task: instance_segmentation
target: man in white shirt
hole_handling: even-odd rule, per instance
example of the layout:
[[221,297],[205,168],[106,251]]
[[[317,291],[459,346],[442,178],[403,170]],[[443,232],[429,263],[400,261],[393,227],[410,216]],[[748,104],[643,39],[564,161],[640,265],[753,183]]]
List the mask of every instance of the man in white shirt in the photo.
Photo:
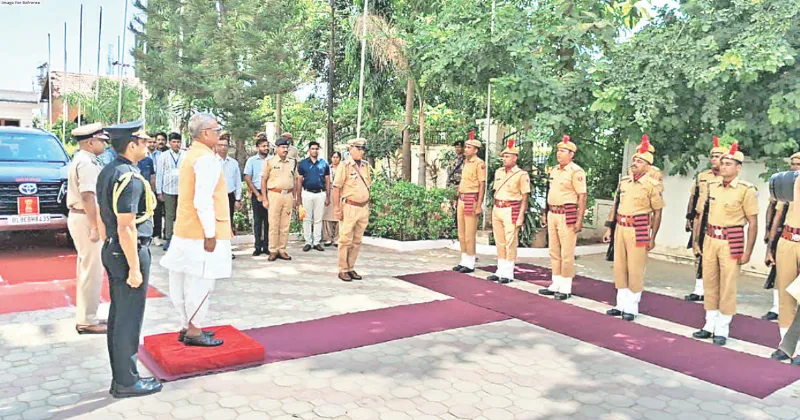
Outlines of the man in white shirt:
[[212,347],[222,345],[223,341],[213,337],[213,331],[204,331],[200,328],[208,313],[209,297],[216,279],[230,277],[232,269],[231,258],[231,239],[230,216],[227,197],[228,188],[219,162],[212,149],[218,145],[220,128],[215,117],[208,113],[198,113],[191,117],[188,125],[193,141],[191,147],[185,154],[185,165],[181,166],[177,211],[177,218],[172,244],[160,264],[169,271],[170,297],[181,318],[182,326],[178,339],[188,346]]
[[[231,216],[231,229],[235,235],[234,217],[233,219],[234,211],[240,210],[242,206],[241,202],[242,198],[242,178],[238,161],[228,155],[229,150],[231,146],[229,132],[223,131],[220,135],[220,139],[216,146],[217,158],[222,166],[223,174],[226,181],[227,187],[229,207],[229,212]],[[235,260],[235,255],[231,257]]]
[[166,251],[169,248],[176,216],[176,212],[178,199],[179,175],[179,171],[180,165],[183,160],[184,153],[181,149],[181,134],[173,132],[169,136],[169,150],[160,155],[156,173],[156,192],[158,199],[164,203],[165,223],[165,232],[164,236],[165,242],[162,248]]

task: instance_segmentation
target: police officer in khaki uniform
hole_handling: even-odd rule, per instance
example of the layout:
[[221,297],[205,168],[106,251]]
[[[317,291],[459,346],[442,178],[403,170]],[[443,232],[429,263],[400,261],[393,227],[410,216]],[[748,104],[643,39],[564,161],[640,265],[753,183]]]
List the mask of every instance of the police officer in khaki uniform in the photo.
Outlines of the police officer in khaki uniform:
[[[660,183],[660,187],[663,193],[663,174],[661,170],[657,167],[651,164],[647,172],[647,175]],[[645,134],[642,139],[647,138],[649,146],[648,147],[647,152],[655,156],[655,149],[653,145],[649,141],[649,137]],[[628,170],[627,175],[632,177],[633,173],[632,165]],[[635,157],[632,157],[632,164],[634,163]]]
[[549,252],[552,269],[552,283],[548,288],[540,289],[539,293],[546,296],[553,296],[560,301],[571,297],[572,281],[575,274],[574,258],[577,236],[582,229],[582,223],[586,207],[587,192],[586,173],[582,168],[573,162],[577,148],[576,144],[570,141],[570,137],[565,135],[557,147],[556,157],[559,165],[549,170],[549,189],[547,199],[547,208],[542,217],[542,224],[547,227],[549,238]]
[[492,215],[492,223],[498,258],[496,273],[487,278],[491,280],[506,284],[513,280],[515,263],[517,254],[519,228],[524,224],[525,215],[527,211],[527,201],[531,191],[529,174],[516,166],[519,153],[519,149],[514,146],[514,139],[510,139],[501,154],[503,162],[503,167],[497,169],[493,182],[494,196]]
[[362,276],[355,272],[354,268],[360,249],[363,235],[369,220],[369,205],[371,181],[371,177],[369,164],[363,160],[366,150],[366,139],[358,138],[348,141],[350,158],[338,166],[334,177],[333,190],[334,216],[341,221],[338,254],[339,279],[346,282],[353,280],[361,280]]
[[654,158],[648,150],[649,140],[645,134],[634,159],[632,175],[623,177],[618,185],[617,194],[619,195],[618,208],[613,209],[607,222],[604,237],[605,242],[611,241],[611,226],[616,224],[613,269],[617,294],[615,307],[605,312],[611,316],[620,316],[627,321],[633,321],[638,312],[643,287],[648,252],[654,248],[655,240],[661,224],[662,210],[665,205],[660,186],[660,182],[647,175]]
[[296,192],[294,188],[297,175],[297,160],[288,157],[289,149],[289,140],[282,136],[276,143],[276,155],[264,163],[262,171],[262,180],[261,185],[264,208],[268,210],[269,226],[269,261],[274,261],[279,258],[285,260],[292,260],[286,251],[288,243],[289,229]]
[[[781,340],[783,340],[796,315],[797,307],[797,300],[785,290],[800,273],[800,220],[800,211],[796,206],[794,200],[787,204],[783,202],[776,203],[776,209],[769,234],[766,260],[767,265],[776,264],[776,275],[774,289],[779,294],[777,299],[779,331]],[[800,153],[795,153],[790,157],[791,171],[800,171]],[[778,348],[772,355],[772,359],[783,360],[787,359],[791,356]],[[773,256],[771,244],[777,240],[777,248]],[[783,224],[782,231],[778,237],[781,222]]]
[[[749,262],[756,239],[758,229],[757,222],[758,209],[757,192],[754,185],[739,179],[744,155],[738,149],[738,143],[734,143],[728,152],[721,157],[720,172],[722,180],[709,183],[707,192],[701,199],[701,209],[708,205],[708,221],[705,241],[701,251],[698,241],[699,222],[695,222],[694,252],[703,256],[703,277],[705,294],[704,305],[706,312],[706,322],[702,329],[692,334],[694,338],[704,339],[713,337],[713,342],[718,345],[725,345],[729,332],[729,325],[736,310],[737,282],[740,266]],[[749,224],[745,242],[744,224]]]
[[474,130],[469,133],[469,138],[465,143],[464,154],[465,156],[461,174],[461,178],[458,188],[457,223],[458,229],[458,236],[461,252],[461,262],[452,269],[462,273],[469,273],[474,271],[476,258],[476,238],[478,221],[482,208],[486,186],[486,163],[477,156],[481,143],[476,139]]
[[[711,167],[698,173],[695,179],[695,182],[690,192],[690,197],[687,209],[686,220],[686,228],[687,232],[692,232],[696,220],[703,224],[703,213],[698,211],[700,197],[707,193],[708,183],[721,180],[719,173],[720,161],[720,157],[727,151],[719,145],[719,138],[715,136],[712,138],[713,146],[709,153],[709,160]],[[702,256],[696,256],[696,271],[695,288],[693,292],[684,298],[688,301],[704,301],[704,292],[702,274]],[[701,230],[706,228],[701,226]]]
[[99,217],[96,194],[97,179],[102,167],[97,157],[104,152],[104,147],[108,139],[100,122],[82,126],[72,130],[72,136],[78,141],[79,149],[74,155],[68,169],[67,205],[69,209],[68,228],[75,245],[78,256],[76,270],[76,329],[79,334],[103,334],[107,332],[107,326],[97,318],[103,275],[103,267],[101,257],[102,244],[100,230],[98,226]]

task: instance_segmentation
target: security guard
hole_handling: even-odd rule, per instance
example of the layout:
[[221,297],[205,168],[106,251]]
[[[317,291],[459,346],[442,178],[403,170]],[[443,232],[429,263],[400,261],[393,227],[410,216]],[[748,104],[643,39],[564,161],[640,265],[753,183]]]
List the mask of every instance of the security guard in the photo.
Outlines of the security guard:
[[274,261],[279,258],[285,260],[292,260],[286,251],[288,243],[289,229],[296,192],[294,188],[297,176],[297,161],[289,156],[289,138],[282,137],[276,141],[276,155],[264,163],[261,176],[262,180],[261,185],[264,209],[268,209],[269,227],[269,261]]
[[494,200],[492,214],[492,223],[497,252],[497,270],[495,275],[489,276],[488,280],[497,281],[504,284],[511,282],[514,277],[514,269],[517,253],[519,228],[523,226],[527,209],[527,201],[531,191],[529,174],[516,165],[519,153],[519,148],[515,147],[514,140],[510,139],[501,154],[504,166],[496,170],[493,184]]
[[457,218],[458,236],[461,252],[461,258],[460,263],[452,269],[462,273],[474,272],[476,257],[476,239],[478,219],[482,209],[486,187],[486,163],[477,156],[482,143],[475,139],[475,130],[469,132],[469,139],[465,142],[464,155],[465,155],[458,190]]
[[366,140],[361,137],[348,141],[350,158],[338,166],[334,177],[333,190],[334,216],[341,221],[338,256],[339,279],[346,282],[353,280],[361,280],[362,278],[354,269],[360,250],[363,234],[368,224],[370,211],[369,206],[371,180],[370,165],[363,159],[366,152]]
[[559,165],[550,169],[549,174],[549,189],[547,199],[547,208],[542,217],[542,224],[547,227],[549,239],[549,252],[552,269],[552,283],[548,288],[540,289],[538,293],[548,296],[553,296],[558,300],[565,300],[571,296],[572,282],[575,273],[574,258],[577,236],[582,229],[582,223],[586,207],[587,193],[586,173],[582,168],[573,162],[577,147],[575,143],[570,141],[570,137],[565,135],[557,147],[556,157]]
[[82,126],[72,130],[72,135],[78,142],[80,148],[74,155],[68,169],[67,205],[69,209],[68,227],[78,255],[76,274],[76,329],[79,334],[106,334],[107,326],[97,318],[103,275],[101,256],[102,243],[98,223],[99,218],[98,213],[96,194],[97,179],[102,167],[97,156],[103,153],[108,138],[99,122]]
[[647,175],[654,158],[648,147],[649,140],[645,134],[639,148],[633,159],[632,175],[623,177],[620,181],[617,190],[619,207],[612,211],[606,225],[604,241],[608,243],[611,239],[611,227],[616,223],[613,271],[617,293],[615,307],[605,312],[611,316],[620,316],[627,321],[633,321],[638,312],[643,287],[648,252],[654,248],[655,240],[661,224],[662,210],[665,206],[659,182]]
[[140,174],[135,164],[146,156],[148,136],[142,130],[142,123],[137,121],[108,127],[112,145],[119,155],[100,172],[97,185],[98,202],[102,221],[107,237],[102,250],[102,261],[109,278],[111,303],[108,324],[108,345],[113,379],[110,392],[115,397],[120,398],[146,395],[161,391],[162,385],[154,378],[140,378],[136,364],[139,342],[148,286],[151,257],[149,246],[153,231],[152,217],[157,202],[149,183]]
[[[775,216],[771,227],[766,259],[768,264],[772,263],[776,264],[776,276],[774,288],[778,293],[778,319],[780,336],[782,341],[795,317],[797,308],[797,300],[785,290],[800,273],[800,225],[800,213],[796,207],[795,200],[787,204],[780,201],[776,207]],[[800,153],[795,153],[790,158],[791,170],[795,171],[800,170]],[[779,349],[771,357],[778,360],[785,360],[789,358],[788,354]],[[777,248],[773,256],[771,243],[777,239]],[[783,219],[783,228],[778,238],[778,232],[781,219]]]
[[[701,223],[701,236],[704,228],[703,213],[698,211],[699,204],[699,198],[705,194],[709,183],[722,180],[719,174],[720,161],[720,157],[727,151],[719,145],[719,138],[715,136],[712,138],[713,146],[709,153],[710,168],[700,172],[696,175],[694,184],[690,192],[690,197],[687,209],[686,220],[686,232],[692,232],[696,219]],[[685,300],[690,301],[704,301],[704,292],[702,274],[702,255],[696,256],[696,269],[695,290],[690,294],[685,296]]]
[[[661,169],[651,164],[646,174],[651,178],[659,182],[661,188],[663,193],[663,174]],[[648,142],[648,147],[647,152],[654,156],[655,154],[655,149],[653,145],[649,141],[649,137],[645,133],[642,138],[643,142],[646,138]],[[627,175],[632,177],[633,173],[632,166],[629,167]],[[635,154],[632,158],[632,165],[635,158]]]
[[[713,343],[725,346],[729,332],[729,325],[736,310],[737,280],[741,265],[749,262],[756,239],[758,229],[757,222],[758,209],[757,194],[755,186],[738,178],[744,157],[735,141],[728,152],[721,157],[720,172],[722,180],[709,183],[707,193],[701,199],[701,209],[708,205],[708,221],[705,241],[701,251],[698,241],[699,221],[695,221],[694,234],[694,254],[703,254],[703,277],[705,294],[704,305],[706,312],[704,328],[692,334],[696,338],[704,339],[713,337]],[[749,224],[746,239],[744,227],[745,223]]]

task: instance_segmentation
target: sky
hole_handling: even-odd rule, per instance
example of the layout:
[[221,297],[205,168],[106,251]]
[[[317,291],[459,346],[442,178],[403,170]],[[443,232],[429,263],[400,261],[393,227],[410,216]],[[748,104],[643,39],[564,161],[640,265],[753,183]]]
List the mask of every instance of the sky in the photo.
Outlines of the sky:
[[[106,73],[109,44],[113,44],[114,60],[116,62],[117,40],[122,34],[123,17],[126,0],[0,0],[0,30],[4,36],[0,48],[0,89],[31,91],[38,72],[36,68],[48,60],[47,35],[51,36],[52,71],[64,71],[64,22],[67,21],[67,71],[72,72],[79,72],[79,39],[80,5],[84,5],[83,20],[83,40],[82,69],[83,73],[95,73],[97,66],[97,47],[100,7],[103,7],[103,22],[100,52],[100,74]],[[133,34],[129,30],[126,41],[127,51],[133,47]],[[131,0],[127,10],[129,18],[140,11],[134,7]],[[128,54],[124,63],[132,63],[132,57]]]

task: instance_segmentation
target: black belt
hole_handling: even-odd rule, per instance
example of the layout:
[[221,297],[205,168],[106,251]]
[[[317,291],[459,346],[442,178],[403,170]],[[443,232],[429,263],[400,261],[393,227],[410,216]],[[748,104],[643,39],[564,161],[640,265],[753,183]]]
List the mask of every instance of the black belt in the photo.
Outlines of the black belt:
[[[145,247],[149,246],[152,242],[152,238],[150,237],[138,237],[137,240],[137,245],[141,247]],[[108,244],[119,243],[119,238],[115,236],[111,237],[109,237],[105,240]]]
[[304,191],[306,191],[310,193],[320,193],[326,191],[323,189],[318,189],[314,190],[308,189],[304,189]]

